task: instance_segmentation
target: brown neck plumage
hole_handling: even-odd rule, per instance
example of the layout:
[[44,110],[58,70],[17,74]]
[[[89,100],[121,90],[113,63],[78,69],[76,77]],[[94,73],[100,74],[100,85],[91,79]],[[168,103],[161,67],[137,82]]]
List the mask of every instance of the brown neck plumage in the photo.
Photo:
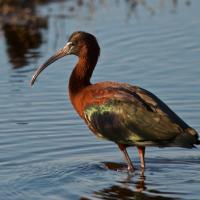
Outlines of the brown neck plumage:
[[69,89],[70,95],[74,95],[76,94],[82,89],[86,87],[91,84],[90,81],[92,74],[98,59],[98,55],[100,55],[94,51],[89,53],[88,51],[85,51],[85,53],[80,55],[79,58],[78,62],[72,72],[69,82]]

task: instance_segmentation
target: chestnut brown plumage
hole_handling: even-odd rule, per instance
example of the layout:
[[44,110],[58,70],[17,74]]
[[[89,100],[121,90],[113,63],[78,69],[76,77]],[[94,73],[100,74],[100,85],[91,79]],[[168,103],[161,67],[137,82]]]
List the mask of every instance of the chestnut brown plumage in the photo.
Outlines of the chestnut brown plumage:
[[93,133],[97,136],[113,141],[118,145],[124,156],[128,164],[128,170],[133,172],[134,168],[126,149],[128,146],[137,146],[142,167],[144,170],[145,164],[145,147],[148,146],[169,147],[174,146],[188,148],[192,148],[195,144],[199,144],[198,134],[194,129],[189,126],[179,117],[164,103],[157,97],[148,91],[139,87],[123,83],[111,82],[104,82],[93,84],[91,84],[90,79],[97,62],[100,52],[100,48],[96,39],[93,35],[88,33],[79,31],[72,34],[64,47],[51,57],[42,65],[36,71],[31,81],[31,85],[33,85],[38,75],[50,64],[64,56],[72,54],[79,57],[78,61],[72,72],[69,83],[69,93],[70,99],[75,109],[79,115],[85,122]]

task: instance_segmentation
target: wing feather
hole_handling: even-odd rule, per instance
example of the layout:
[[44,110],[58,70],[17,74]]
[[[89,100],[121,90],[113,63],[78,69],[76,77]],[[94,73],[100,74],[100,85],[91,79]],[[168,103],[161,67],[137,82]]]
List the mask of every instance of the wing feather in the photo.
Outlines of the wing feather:
[[[87,123],[93,132],[99,136],[106,138],[115,142],[130,145],[153,145],[157,144],[159,146],[165,145],[171,142],[178,136],[183,133],[185,129],[190,127],[179,117],[165,104],[153,94],[139,87],[124,84],[122,85],[113,85],[97,89],[105,92],[104,93],[95,90],[94,100],[84,107],[84,115]],[[103,99],[103,101],[97,101],[97,99]]]

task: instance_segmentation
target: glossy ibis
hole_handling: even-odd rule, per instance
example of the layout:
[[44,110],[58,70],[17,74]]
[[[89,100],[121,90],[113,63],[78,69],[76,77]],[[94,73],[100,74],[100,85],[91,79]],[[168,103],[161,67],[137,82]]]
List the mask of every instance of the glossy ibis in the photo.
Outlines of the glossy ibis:
[[51,57],[37,69],[31,80],[31,85],[33,85],[38,75],[49,65],[60,58],[72,54],[79,57],[78,61],[72,72],[69,82],[69,94],[71,102],[79,115],[83,119],[90,129],[97,137],[101,137],[107,139],[116,143],[123,154],[128,164],[128,171],[134,171],[134,167],[128,154],[126,148],[130,146],[136,146],[138,149],[142,169],[146,168],[144,159],[146,146],[168,147],[178,147],[191,148],[200,143],[198,139],[198,134],[194,129],[189,126],[179,117],[164,103],[157,97],[148,91],[137,86],[130,85],[125,83],[111,82],[103,82],[92,84],[90,80],[100,54],[100,48],[96,39],[92,34],[80,31],[78,32],[74,32],[70,37],[66,45]]

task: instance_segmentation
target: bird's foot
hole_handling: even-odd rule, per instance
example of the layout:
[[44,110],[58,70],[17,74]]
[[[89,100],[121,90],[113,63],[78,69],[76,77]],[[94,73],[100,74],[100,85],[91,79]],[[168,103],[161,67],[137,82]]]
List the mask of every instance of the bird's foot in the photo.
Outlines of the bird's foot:
[[134,165],[130,166],[128,166],[128,172],[133,173],[135,170],[136,169],[132,166]]
[[145,168],[145,164],[143,163],[142,162],[140,166],[141,168],[142,169],[144,170]]
[[141,166],[141,176],[144,176],[145,168],[145,166]]

